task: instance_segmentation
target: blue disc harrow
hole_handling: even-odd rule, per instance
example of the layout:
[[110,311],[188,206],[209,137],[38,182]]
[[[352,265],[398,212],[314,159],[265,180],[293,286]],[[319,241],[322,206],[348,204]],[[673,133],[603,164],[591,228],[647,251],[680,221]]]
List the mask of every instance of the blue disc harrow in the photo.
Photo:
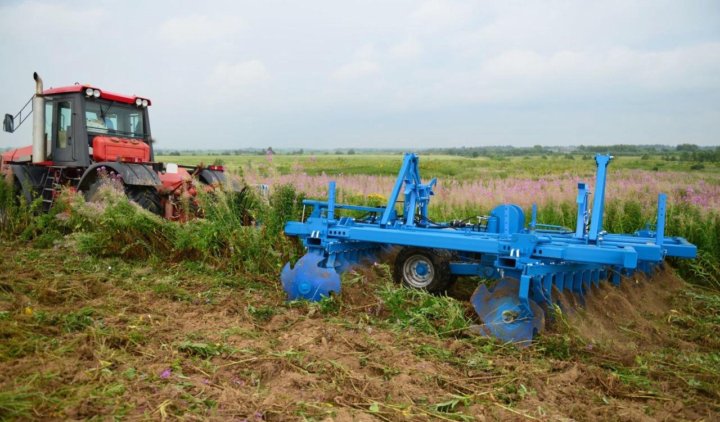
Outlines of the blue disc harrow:
[[[280,276],[289,300],[303,299],[314,300],[341,292],[340,273],[372,256],[385,247],[401,247],[395,262],[394,278],[409,287],[423,289],[436,293],[445,291],[457,276],[476,276],[498,280],[490,288],[482,283],[471,297],[471,303],[483,323],[480,327],[482,333],[508,341],[528,344],[545,326],[545,309],[560,302],[556,294],[571,293],[581,304],[592,287],[608,281],[618,286],[623,275],[631,275],[636,271],[651,273],[666,257],[695,258],[697,247],[681,237],[665,237],[666,194],[659,194],[656,225],[631,234],[609,234],[602,228],[607,168],[613,157],[599,154],[595,158],[597,169],[594,198],[591,205],[589,186],[583,182],[578,184],[576,225],[574,229],[537,223],[537,207],[533,205],[529,225],[521,206],[505,203],[494,208],[489,215],[471,220],[435,222],[428,217],[429,204],[437,179],[422,184],[419,171],[419,156],[408,152],[404,157],[396,182],[385,206],[377,207],[336,204],[335,182],[330,182],[327,201],[305,200],[304,205],[313,209],[304,221],[286,223],[285,232],[302,240],[308,252],[292,267],[287,263]],[[342,211],[363,217],[341,216]]]

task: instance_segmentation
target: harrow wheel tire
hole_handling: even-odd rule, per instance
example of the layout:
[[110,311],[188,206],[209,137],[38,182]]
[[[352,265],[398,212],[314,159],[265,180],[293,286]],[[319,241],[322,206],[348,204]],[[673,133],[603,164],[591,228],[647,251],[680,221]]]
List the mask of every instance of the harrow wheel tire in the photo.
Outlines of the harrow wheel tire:
[[[129,200],[136,203],[143,208],[156,215],[162,215],[162,208],[158,191],[155,187],[148,186],[123,185],[125,194]],[[101,178],[92,183],[86,192],[85,195],[87,201],[93,201],[97,200],[100,187],[107,182]]]
[[401,250],[396,257],[393,276],[396,282],[401,283],[409,288],[426,290],[431,293],[441,293],[447,290],[454,279],[450,271],[450,259],[451,255],[445,251],[440,251],[429,249],[406,247]]

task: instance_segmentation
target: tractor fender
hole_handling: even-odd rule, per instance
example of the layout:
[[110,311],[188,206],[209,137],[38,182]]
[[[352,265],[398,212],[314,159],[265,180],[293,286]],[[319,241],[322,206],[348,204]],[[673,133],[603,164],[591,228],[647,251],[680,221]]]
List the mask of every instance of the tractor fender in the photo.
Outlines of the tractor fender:
[[142,164],[111,162],[100,162],[92,165],[85,171],[78,185],[78,191],[86,191],[92,183],[96,181],[102,171],[111,171],[121,176],[122,180],[125,185],[140,186],[160,186],[162,183],[158,175],[150,166]]
[[205,184],[210,185],[218,184],[225,186],[227,179],[223,171],[212,170],[205,168],[201,170],[197,176],[200,181]]
[[43,167],[33,166],[18,164],[12,164],[8,166],[13,177],[19,182],[24,199],[29,203],[33,201],[36,196],[40,193],[44,175],[47,174],[47,168]]
[[220,185],[226,192],[242,192],[246,187],[236,178],[228,177],[223,171],[207,169],[206,168],[201,170],[197,176],[201,183],[209,185]]

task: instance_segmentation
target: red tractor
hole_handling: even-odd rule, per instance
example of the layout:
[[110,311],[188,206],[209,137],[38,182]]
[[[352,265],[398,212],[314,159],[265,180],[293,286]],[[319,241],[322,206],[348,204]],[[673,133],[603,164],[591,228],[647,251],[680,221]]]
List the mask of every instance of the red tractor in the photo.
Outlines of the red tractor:
[[[147,98],[109,92],[90,85],[78,84],[63,87],[44,89],[42,79],[35,72],[36,93],[15,116],[6,113],[3,124],[4,130],[13,133],[32,112],[33,128],[32,145],[8,151],[1,155],[0,171],[13,181],[17,194],[29,202],[39,196],[42,200],[45,212],[51,208],[61,187],[66,186],[83,193],[88,199],[92,199],[100,186],[109,176],[120,181],[128,198],[148,210],[169,219],[180,220],[188,218],[188,203],[194,204],[198,189],[212,190],[229,184],[222,166],[185,166],[155,162],[147,108],[152,104]],[[32,104],[31,111],[25,111]]]

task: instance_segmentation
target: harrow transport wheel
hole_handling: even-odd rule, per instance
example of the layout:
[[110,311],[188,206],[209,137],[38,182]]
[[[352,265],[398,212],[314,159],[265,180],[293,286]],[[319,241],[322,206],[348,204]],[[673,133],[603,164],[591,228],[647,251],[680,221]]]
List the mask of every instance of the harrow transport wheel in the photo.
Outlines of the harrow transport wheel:
[[413,289],[422,289],[432,293],[440,293],[445,291],[449,286],[453,279],[450,269],[450,255],[442,251],[437,251],[430,249],[407,247],[402,249],[396,257],[393,274],[395,281]]

